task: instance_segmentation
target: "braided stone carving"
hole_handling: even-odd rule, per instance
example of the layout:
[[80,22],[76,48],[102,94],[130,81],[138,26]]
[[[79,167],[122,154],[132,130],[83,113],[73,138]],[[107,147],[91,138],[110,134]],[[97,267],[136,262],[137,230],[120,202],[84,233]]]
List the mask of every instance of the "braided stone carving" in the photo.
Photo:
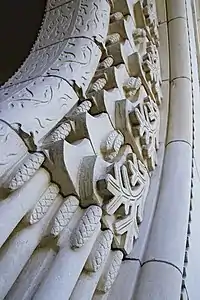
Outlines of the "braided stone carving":
[[71,236],[71,245],[72,249],[75,248],[79,248],[83,246],[89,239],[92,236],[96,229],[100,221],[102,215],[102,211],[100,207],[93,205],[86,210],[79,223],[77,227],[74,231]]
[[51,232],[52,235],[57,236],[58,236],[65,226],[67,226],[72,217],[76,211],[79,205],[79,203],[78,199],[74,196],[68,196],[65,201],[61,206],[53,221]]
[[12,190],[15,190],[19,188],[20,187],[31,178],[40,167],[44,161],[44,155],[41,153],[32,153],[34,154],[30,154],[27,159],[26,159],[18,170],[15,175],[8,184],[8,188]]
[[28,220],[30,224],[33,224],[38,222],[46,213],[52,204],[54,200],[57,196],[59,192],[59,189],[57,185],[55,184],[51,184],[44,193],[39,200],[36,205],[30,213],[28,214],[26,219]]
[[86,271],[95,272],[98,270],[106,259],[111,247],[112,240],[113,236],[112,232],[109,230],[107,230],[103,232],[102,233],[97,240],[88,258],[84,268]]
[[113,259],[112,257],[111,261],[106,267],[101,277],[97,287],[97,290],[104,293],[108,292],[115,280],[118,274],[122,261],[123,255],[121,251],[116,251],[114,254]]

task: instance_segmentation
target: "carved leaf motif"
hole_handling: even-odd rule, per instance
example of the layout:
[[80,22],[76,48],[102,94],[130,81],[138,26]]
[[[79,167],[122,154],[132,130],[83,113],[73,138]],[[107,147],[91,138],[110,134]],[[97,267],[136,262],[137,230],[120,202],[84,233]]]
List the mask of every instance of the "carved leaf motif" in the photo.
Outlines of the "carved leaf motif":
[[109,134],[109,135],[106,140],[107,141],[103,143],[101,147],[101,150],[104,155],[105,160],[111,162],[117,155],[118,154],[121,147],[124,143],[124,138],[120,131],[114,130]]
[[78,199],[74,196],[68,196],[65,201],[61,206],[58,212],[55,217],[52,225],[51,234],[55,236],[58,236],[65,226],[67,226],[72,217],[76,211],[79,205],[79,203]]
[[44,155],[41,153],[32,153],[34,154],[30,154],[23,164],[21,166],[12,179],[8,184],[8,188],[12,190],[15,190],[19,188],[20,187],[31,178],[40,167],[42,164],[44,160]]
[[98,182],[98,186],[99,192],[104,196],[104,206],[103,206],[105,213],[103,217],[103,222],[106,228],[110,228],[114,233],[114,246],[125,251],[126,253],[130,253],[132,248],[133,240],[138,238],[139,229],[138,225],[142,220],[145,200],[146,198],[149,186],[149,177],[145,166],[137,159],[135,154],[132,153],[127,156],[127,161],[122,166],[120,162],[113,164],[112,168],[107,175],[105,179]]
[[157,151],[159,147],[159,138],[160,120],[160,116],[158,107],[156,103],[148,98],[144,99],[144,103],[137,106],[132,114],[130,114],[130,119],[133,123],[134,128],[133,129],[133,134],[136,136],[140,136],[142,147],[143,156],[147,159],[148,166],[151,171],[154,170],[157,163]]
[[98,224],[99,224],[102,214],[102,211],[100,207],[93,205],[86,210],[79,223],[77,227],[74,231],[71,236],[71,247],[74,248],[79,248],[83,246],[89,239],[92,236],[96,229]]
[[31,224],[37,223],[46,213],[54,201],[54,200],[57,196],[59,192],[59,189],[57,185],[55,184],[51,184],[44,193],[39,200],[36,205],[30,213],[28,214],[26,218],[29,222]]
[[109,265],[107,266],[106,267],[101,277],[97,287],[97,290],[102,292],[105,293],[109,291],[117,276],[119,272],[120,267],[122,262],[123,255],[121,251],[116,251]]
[[98,238],[90,254],[85,265],[84,269],[90,272],[96,272],[101,266],[106,259],[111,247],[112,240],[113,236],[112,232],[109,230],[105,230],[107,231],[103,231]]
[[155,95],[156,99],[158,105],[161,104],[162,98],[163,98],[161,88],[162,81],[161,79],[161,75],[160,62],[159,55],[158,51],[156,47],[153,43],[149,42],[148,45],[147,49],[147,53],[143,56],[143,68],[146,74],[146,77],[148,81],[151,81],[152,85],[152,89]]

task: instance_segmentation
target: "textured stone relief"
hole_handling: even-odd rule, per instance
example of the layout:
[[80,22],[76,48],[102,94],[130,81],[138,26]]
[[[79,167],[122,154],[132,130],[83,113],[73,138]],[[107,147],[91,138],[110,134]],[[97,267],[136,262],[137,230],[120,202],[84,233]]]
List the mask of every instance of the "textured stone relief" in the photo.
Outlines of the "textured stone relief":
[[83,247],[90,237],[92,236],[96,229],[101,219],[102,213],[102,211],[100,207],[92,205],[85,212],[80,221],[78,225],[75,229],[71,236],[71,245],[72,249]]
[[[0,178],[1,182],[5,180],[5,178],[8,174],[9,169],[13,166],[24,157],[27,153],[27,149],[25,145],[18,135],[17,134],[8,124],[1,120],[0,121]],[[13,149],[13,143],[15,147]]]
[[113,253],[113,255],[108,262],[99,281],[97,288],[97,292],[100,292],[105,293],[109,291],[118,274],[122,261],[123,255],[121,251],[117,251]]
[[114,234],[114,246],[128,253],[132,250],[133,240],[138,238],[138,234],[139,230],[138,226],[143,218],[144,205],[149,187],[149,175],[144,165],[137,159],[135,154],[131,152],[131,148],[127,147],[120,161],[116,162],[108,168],[108,173],[105,178],[98,181],[98,189],[104,200],[103,209],[104,213],[102,219],[104,226],[111,229]]
[[77,102],[78,98],[76,94],[66,81],[61,78],[51,77],[42,77],[31,81],[30,85],[26,88],[5,101],[0,103],[0,116],[12,126],[18,124],[19,128],[31,136],[36,144],[57,124],[72,107]]
[[[160,123],[159,106],[162,101],[160,65],[157,47],[159,43],[155,6],[151,0],[138,1],[128,0],[116,1],[96,0],[60,1],[49,0],[43,25],[30,55],[21,68],[9,82],[1,89],[0,116],[4,121],[0,121],[0,142],[3,147],[2,163],[0,163],[0,176],[8,170],[13,174],[6,182],[8,188],[15,190],[29,180],[41,166],[46,155],[45,164],[55,184],[50,184],[31,211],[26,215],[25,220],[30,224],[39,223],[29,228],[39,225],[45,219],[55,202],[59,202],[50,221],[51,240],[60,248],[59,239],[64,228],[68,235],[69,243],[66,247],[65,259],[73,259],[78,252],[87,254],[77,267],[77,278],[82,273],[96,276],[95,283],[96,293],[103,294],[109,291],[119,271],[123,256],[131,252],[135,241],[139,236],[139,226],[143,219],[145,202],[149,187],[151,174],[157,163],[157,151],[159,147],[159,131]],[[27,152],[25,143],[31,151],[30,143],[36,152],[28,155],[28,161],[23,160]],[[9,138],[16,143],[16,154],[11,152]],[[69,278],[70,289],[76,288],[74,278]],[[66,273],[74,275],[69,266]],[[58,188],[66,198],[62,199]],[[113,11],[109,17],[110,5]],[[18,162],[21,168],[15,168]],[[98,235],[100,224],[102,229]],[[13,158],[8,162],[9,157]]]
[[94,272],[98,271],[98,270],[106,259],[111,248],[111,246],[113,235],[111,231],[110,230],[106,230],[104,231],[103,231],[97,239],[97,240],[88,258],[84,267],[85,270],[89,272]]
[[38,201],[34,208],[33,208],[31,212],[30,211],[26,217],[26,219],[31,225],[38,222],[46,213],[59,193],[59,189],[57,185],[55,184],[50,184],[50,185]]
[[128,100],[118,101],[116,105],[116,114],[117,118],[116,120],[117,128],[124,134],[126,143],[130,144],[140,160],[145,161],[150,171],[154,169],[157,163],[157,151],[159,147],[159,140],[160,118],[159,110],[157,105],[144,91],[140,93],[141,98],[139,103],[133,103]]
[[4,187],[6,187],[10,189],[11,190],[15,190],[19,188],[32,177],[35,173],[40,167],[44,161],[44,155],[41,153],[34,153],[27,156],[24,161],[11,179],[11,180],[6,183],[5,183]]
[[54,236],[58,236],[62,230],[66,227],[76,211],[79,205],[79,203],[78,199],[74,196],[69,196],[68,198],[67,196],[64,202],[59,209],[53,221],[52,225],[51,234]]
[[113,130],[108,136],[105,142],[103,142],[101,146],[101,150],[104,156],[104,159],[109,162],[112,162],[118,154],[121,147],[124,143],[124,138],[120,131],[114,130]]

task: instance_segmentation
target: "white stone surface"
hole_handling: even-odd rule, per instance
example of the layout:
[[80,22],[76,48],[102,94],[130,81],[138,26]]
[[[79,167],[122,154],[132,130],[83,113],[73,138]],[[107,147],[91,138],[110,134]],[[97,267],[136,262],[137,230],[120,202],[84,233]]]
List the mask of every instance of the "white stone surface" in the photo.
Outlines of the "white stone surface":
[[33,225],[27,227],[22,224],[16,230],[13,235],[5,245],[2,249],[0,255],[0,298],[4,298],[15,281],[30,257],[44,235],[53,216],[61,203],[62,199],[59,195],[54,203],[46,214],[41,221]]
[[171,80],[178,77],[185,77],[190,78],[191,74],[190,64],[188,43],[189,43],[188,39],[187,24],[185,19],[179,18],[171,21],[168,26],[169,30],[169,37],[170,53],[174,53],[170,55],[171,75]]
[[60,249],[48,274],[33,298],[35,300],[54,300],[59,294],[59,299],[62,300],[69,299],[78,278],[80,274],[100,230],[100,223],[93,236],[89,240],[83,247],[72,250],[70,246],[70,238],[72,229],[77,222],[77,219],[81,217],[82,214],[80,210],[73,221],[72,219],[71,227],[69,231],[70,225],[66,232],[62,233],[64,238],[60,238],[62,239],[64,244],[62,244]]
[[34,251],[34,252],[30,259],[19,276],[9,292],[5,298],[7,300],[31,300],[38,287],[40,283],[44,278],[47,274],[52,263],[55,257],[55,252],[53,249],[47,248],[39,248]]
[[168,129],[167,144],[174,141],[184,141],[192,145],[192,92],[191,81],[186,78],[177,78],[172,81],[170,87],[170,105],[168,125]]
[[184,260],[187,231],[187,224],[189,212],[190,195],[191,163],[191,146],[183,142],[175,142],[168,145],[166,148],[164,164],[162,177],[158,202],[155,213],[148,244],[146,250],[144,261],[157,260],[165,261],[175,265],[178,269],[182,270]]
[[150,262],[145,264],[142,268],[140,278],[135,296],[134,297],[135,300],[159,300],[163,299],[170,300],[176,300],[180,298],[180,293],[182,281],[182,275],[177,269],[170,265],[165,263],[155,262]]
[[[50,179],[49,174],[45,169],[41,168],[41,169],[37,171],[35,175],[27,183],[22,186],[22,188],[10,194],[5,200],[1,201],[0,206],[0,228],[1,232],[0,237],[0,245],[2,245],[8,237],[15,227],[29,210],[34,206],[40,197],[47,187]],[[37,186],[37,189],[32,187]]]
[[117,277],[116,281],[115,281],[109,294],[107,299],[110,300],[122,300],[120,299],[132,300],[132,298],[136,289],[138,282],[140,270],[141,269],[139,261],[130,260],[126,260],[122,262],[122,263],[119,274]]

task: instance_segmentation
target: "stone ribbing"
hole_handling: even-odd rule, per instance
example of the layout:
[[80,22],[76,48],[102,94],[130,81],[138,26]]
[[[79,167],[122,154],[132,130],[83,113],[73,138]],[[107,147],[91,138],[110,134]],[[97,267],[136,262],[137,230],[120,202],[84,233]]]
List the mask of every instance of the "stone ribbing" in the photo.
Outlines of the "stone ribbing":
[[189,44],[185,3],[180,0],[175,2],[171,0],[167,2],[167,13],[169,37],[170,55],[170,107],[168,125],[168,133],[165,154],[164,165],[158,202],[142,266],[136,297],[137,300],[146,299],[165,299],[176,300],[180,297],[180,293],[182,282],[182,275],[185,256],[185,245],[187,237],[188,223],[188,218],[190,206],[191,177],[192,159],[192,103],[191,70]]

